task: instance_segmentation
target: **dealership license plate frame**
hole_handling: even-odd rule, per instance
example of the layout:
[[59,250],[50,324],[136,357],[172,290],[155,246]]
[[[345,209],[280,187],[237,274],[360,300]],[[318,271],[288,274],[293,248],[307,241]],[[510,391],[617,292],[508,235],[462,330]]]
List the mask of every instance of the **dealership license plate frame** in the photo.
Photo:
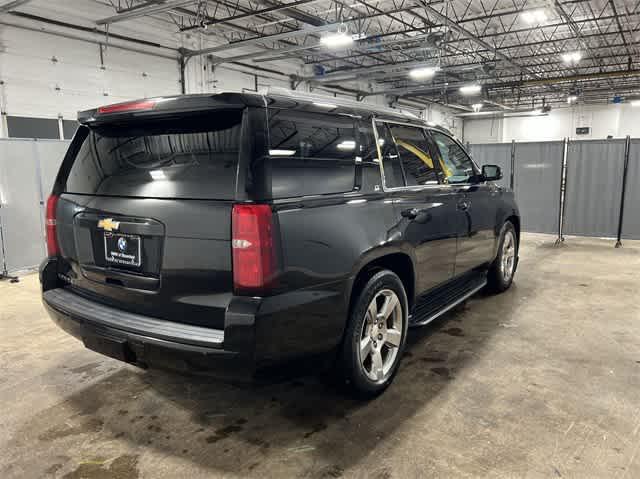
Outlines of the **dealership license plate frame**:
[[[122,266],[135,267],[139,268],[142,264],[142,238],[138,235],[134,235],[121,233],[105,232],[103,237],[105,257],[107,264],[118,266]],[[120,238],[124,238],[125,240],[134,242],[135,247],[132,261],[120,256],[127,254],[128,253],[119,251],[117,245]],[[116,255],[114,258],[114,252]]]

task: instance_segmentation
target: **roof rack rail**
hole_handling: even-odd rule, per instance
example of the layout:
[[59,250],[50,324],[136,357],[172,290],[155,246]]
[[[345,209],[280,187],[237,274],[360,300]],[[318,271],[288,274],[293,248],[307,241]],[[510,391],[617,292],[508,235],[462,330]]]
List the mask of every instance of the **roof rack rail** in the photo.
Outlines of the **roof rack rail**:
[[349,107],[355,107],[359,108],[368,107],[376,111],[408,117],[415,119],[421,120],[420,116],[406,110],[395,108],[380,106],[374,104],[370,104],[348,99],[313,93],[301,92],[280,87],[270,86],[258,92],[266,96],[281,96],[300,99],[315,102],[329,104],[334,104],[338,106]]

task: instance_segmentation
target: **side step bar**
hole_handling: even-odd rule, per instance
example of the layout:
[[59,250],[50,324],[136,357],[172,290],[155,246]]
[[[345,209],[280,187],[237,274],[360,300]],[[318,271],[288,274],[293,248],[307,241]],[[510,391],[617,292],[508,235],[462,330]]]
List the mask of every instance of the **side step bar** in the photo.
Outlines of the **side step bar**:
[[429,293],[418,298],[415,305],[412,313],[409,318],[409,326],[412,327],[426,325],[464,301],[481,290],[487,284],[486,275],[483,273],[473,273],[453,280],[447,284]]

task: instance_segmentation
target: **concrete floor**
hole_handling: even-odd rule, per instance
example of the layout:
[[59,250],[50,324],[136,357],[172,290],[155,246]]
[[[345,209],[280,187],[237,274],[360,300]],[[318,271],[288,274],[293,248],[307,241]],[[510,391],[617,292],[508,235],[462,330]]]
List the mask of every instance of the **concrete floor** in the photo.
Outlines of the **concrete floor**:
[[477,297],[428,327],[412,331],[409,348],[396,381],[384,395],[368,404],[347,399],[316,378],[301,378],[270,386],[236,387],[201,378],[142,371],[91,352],[51,324],[40,303],[36,275],[24,276],[19,284],[0,283],[0,478],[66,477],[77,478],[278,477],[332,478],[341,477],[393,478],[422,477],[640,477],[640,243],[626,242],[624,249],[614,249],[612,241],[570,238],[558,249],[550,236],[527,235],[523,242],[520,266],[513,289],[497,297]]

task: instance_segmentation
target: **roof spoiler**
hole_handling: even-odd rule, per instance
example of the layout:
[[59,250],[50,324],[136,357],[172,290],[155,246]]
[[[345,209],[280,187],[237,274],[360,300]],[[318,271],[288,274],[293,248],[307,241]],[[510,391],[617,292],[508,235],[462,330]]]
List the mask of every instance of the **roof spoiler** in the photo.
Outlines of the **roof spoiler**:
[[90,125],[117,120],[153,117],[171,116],[179,114],[201,112],[218,109],[241,109],[256,102],[256,100],[241,94],[224,93],[217,94],[187,95],[149,98],[102,106],[94,109],[78,112],[78,121],[82,124]]

